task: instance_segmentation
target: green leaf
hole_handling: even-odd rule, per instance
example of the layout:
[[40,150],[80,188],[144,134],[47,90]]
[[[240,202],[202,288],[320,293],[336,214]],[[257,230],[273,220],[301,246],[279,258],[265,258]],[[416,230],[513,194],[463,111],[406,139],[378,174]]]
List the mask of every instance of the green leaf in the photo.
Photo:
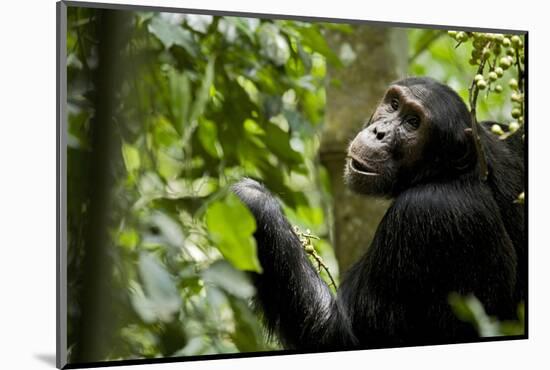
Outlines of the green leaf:
[[522,323],[515,321],[504,321],[499,323],[499,330],[502,334],[503,335],[523,335],[524,333],[524,326]]
[[156,211],[149,217],[148,222],[149,226],[157,230],[153,233],[146,233],[144,236],[144,244],[159,244],[176,248],[180,248],[185,246],[185,237],[180,224],[171,217],[160,211]]
[[271,118],[279,114],[281,111],[283,107],[283,103],[280,96],[278,96],[264,95],[263,100],[263,106],[266,118]]
[[254,294],[255,290],[248,277],[244,272],[235,269],[232,265],[225,261],[221,260],[215,262],[206,269],[203,273],[203,278],[206,283],[213,284],[221,288],[228,293],[238,298],[247,299],[251,298]]
[[205,119],[201,119],[198,128],[198,137],[201,144],[206,152],[215,158],[220,158],[223,154],[223,150],[218,140],[218,135],[217,128],[214,122]]
[[174,126],[176,130],[180,135],[183,133],[184,127],[187,124],[190,106],[191,97],[190,82],[186,73],[181,73],[172,68],[169,71],[168,76],[170,84],[171,108],[175,121]]
[[267,146],[277,157],[281,159],[285,162],[289,164],[298,164],[303,162],[303,157],[290,146],[290,140],[289,133],[284,131],[279,127],[274,124],[270,123],[266,125],[266,137],[269,139],[265,141]]
[[180,139],[180,135],[172,123],[165,116],[159,116],[154,118],[151,123],[153,128],[152,135],[152,139],[154,139],[154,144],[163,147],[169,147],[181,145]]
[[280,66],[284,65],[290,57],[290,48],[285,38],[280,34],[279,29],[274,23],[263,23],[258,32],[259,41],[262,49],[262,53],[274,63],[275,65]]
[[148,30],[158,38],[162,42],[166,49],[168,49],[173,45],[177,45],[183,47],[191,56],[195,57],[198,55],[195,47],[192,33],[178,25],[175,25],[168,22],[159,17],[154,17],[148,26]]
[[177,178],[180,173],[184,167],[183,163],[161,150],[158,150],[156,156],[157,162],[157,166],[158,174],[162,176],[167,181]]
[[163,196],[164,192],[164,185],[162,181],[158,175],[154,172],[145,172],[140,178],[138,184],[138,189],[141,196],[138,200],[134,205],[134,209],[139,209],[145,205],[152,200]]
[[456,293],[449,294],[449,302],[456,316],[461,320],[467,322],[475,323],[475,316],[468,304],[465,298],[460,295]]
[[301,43],[297,43],[297,48],[298,54],[306,72],[308,73],[311,71],[312,65],[312,59],[311,55],[304,50]]
[[213,20],[213,16],[209,15],[195,14],[186,14],[185,17],[185,21],[187,25],[195,31],[199,32],[204,34],[207,33],[209,27]]
[[226,17],[223,19],[229,23],[234,25],[241,33],[247,36],[250,41],[254,40],[253,34],[249,24],[245,19],[238,17]]
[[525,306],[523,302],[518,305],[518,309],[517,313],[519,321],[523,324],[525,321]]
[[120,231],[118,235],[118,244],[123,247],[132,250],[138,245],[139,241],[139,235],[136,230],[132,229],[125,229],[121,231]]
[[439,37],[445,34],[445,31],[435,30],[422,30],[411,34],[415,36],[415,40],[410,40],[412,45],[411,52],[412,50],[411,58],[417,56],[424,51],[429,49],[430,45]]
[[141,318],[145,323],[152,323],[157,321],[157,317],[154,303],[149,300],[146,296],[140,284],[134,281],[129,282],[130,294],[130,298],[132,306],[136,312]]
[[145,322],[151,323],[157,320],[168,322],[172,320],[174,315],[179,309],[181,305],[181,300],[177,289],[172,277],[156,259],[151,255],[147,253],[142,253],[139,258],[139,273],[144,288],[142,289],[140,285],[135,282],[132,293],[132,303],[137,312]]
[[200,88],[195,95],[195,98],[192,106],[190,115],[189,122],[194,122],[198,117],[202,115],[205,109],[209,99],[210,95],[210,88],[212,85],[214,78],[215,56],[211,56],[206,67]]
[[171,306],[179,307],[180,303],[179,294],[171,276],[157,260],[150,253],[141,253],[139,259],[139,270],[140,276],[144,284],[145,291],[148,296],[155,301],[166,303],[171,303]]
[[138,149],[134,146],[123,141],[122,146],[122,154],[125,166],[128,172],[132,172],[140,168],[140,158]]
[[215,350],[209,342],[208,338],[198,337],[192,337],[186,344],[183,348],[173,354],[175,356],[191,356],[202,355],[210,353],[216,353]]
[[321,34],[318,27],[312,26],[308,26],[306,27],[298,27],[296,28],[300,33],[302,37],[302,43],[305,45],[310,47],[313,51],[317,52],[322,55],[333,65],[338,67],[342,66],[342,63],[336,54],[329,46],[325,39]]
[[211,236],[216,243],[218,248],[224,257],[235,267],[240,270],[261,272],[261,267],[257,257],[256,243],[253,234],[256,228],[256,223],[254,218],[248,209],[235,195],[230,193],[224,200],[212,203],[208,208],[205,214],[206,223]]
[[208,196],[218,189],[218,183],[217,179],[205,176],[194,180],[183,178],[179,178],[168,181],[166,187],[166,197],[170,199],[195,198]]
[[246,352],[269,349],[265,346],[264,337],[261,326],[256,316],[249,307],[248,305],[241,300],[234,299],[230,299],[230,303],[235,317],[235,330],[230,336],[240,352]]
[[462,296],[456,293],[451,293],[449,296],[449,303],[455,314],[460,320],[470,323],[475,326],[480,336],[485,337],[489,337],[503,335],[499,330],[499,323],[493,318],[487,315],[481,302],[474,295]]

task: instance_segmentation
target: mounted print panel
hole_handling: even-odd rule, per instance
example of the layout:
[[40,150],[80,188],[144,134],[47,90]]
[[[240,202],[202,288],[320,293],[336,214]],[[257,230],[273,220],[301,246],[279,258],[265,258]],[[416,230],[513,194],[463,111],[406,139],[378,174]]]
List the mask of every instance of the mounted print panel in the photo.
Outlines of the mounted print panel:
[[527,338],[527,206],[525,169],[527,152],[527,31],[403,24],[279,15],[66,2],[58,4],[58,368],[68,368],[446,344]]

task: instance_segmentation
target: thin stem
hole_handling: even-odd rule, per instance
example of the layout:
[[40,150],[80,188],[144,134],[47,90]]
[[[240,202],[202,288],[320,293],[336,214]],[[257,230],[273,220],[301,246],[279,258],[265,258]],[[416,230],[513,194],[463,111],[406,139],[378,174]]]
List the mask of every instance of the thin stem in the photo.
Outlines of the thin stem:
[[[518,88],[520,93],[523,97],[524,89],[524,74],[523,70],[521,66],[519,48],[516,48],[515,51],[517,71],[518,71]],[[521,116],[524,120],[524,99],[520,104]]]
[[296,226],[294,226],[293,230],[298,237],[305,251],[309,255],[314,259],[318,266],[317,271],[320,275],[321,271],[321,268],[325,270],[330,281],[331,282],[329,286],[333,286],[336,291],[337,287],[335,281],[328,267],[324,262],[322,258],[316,251],[310,239],[315,239],[320,240],[320,238],[310,233],[309,231],[303,232]]
[[[487,161],[485,153],[479,134],[479,130],[476,111],[477,103],[477,99],[479,92],[475,80],[473,80],[471,85],[469,89],[469,95],[470,111],[472,134],[479,164],[480,170],[480,177],[482,181],[486,181],[488,176],[488,170]],[[487,59],[482,59],[479,66],[476,74],[482,74],[484,69],[485,65]],[[490,42],[486,45],[487,49],[490,45]]]

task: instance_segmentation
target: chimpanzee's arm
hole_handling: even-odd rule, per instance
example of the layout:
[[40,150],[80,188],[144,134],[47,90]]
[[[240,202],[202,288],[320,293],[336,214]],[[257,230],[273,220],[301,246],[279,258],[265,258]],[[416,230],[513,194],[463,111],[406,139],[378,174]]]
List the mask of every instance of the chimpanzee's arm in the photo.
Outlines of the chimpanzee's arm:
[[320,278],[308,259],[297,236],[284,216],[277,200],[262,186],[254,180],[246,179],[234,185],[233,190],[248,207],[256,218],[257,228],[255,233],[259,259],[263,269],[263,274],[255,274],[254,278],[257,291],[257,299],[263,311],[268,328],[277,334],[286,348],[311,350],[348,348],[356,344],[346,312],[340,304],[333,296],[329,288]]

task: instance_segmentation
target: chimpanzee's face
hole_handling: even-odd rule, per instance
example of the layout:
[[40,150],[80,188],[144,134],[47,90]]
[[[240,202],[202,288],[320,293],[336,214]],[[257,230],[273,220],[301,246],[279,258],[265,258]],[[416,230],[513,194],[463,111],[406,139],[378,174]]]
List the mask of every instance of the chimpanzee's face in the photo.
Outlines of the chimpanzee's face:
[[392,85],[386,92],[383,99],[375,111],[366,127],[357,135],[351,143],[348,150],[348,158],[345,170],[346,181],[351,188],[359,193],[384,195],[391,194],[401,171],[411,170],[423,159],[424,148],[429,136],[430,124],[430,113],[418,96],[423,90],[415,90],[414,95],[408,86]]

